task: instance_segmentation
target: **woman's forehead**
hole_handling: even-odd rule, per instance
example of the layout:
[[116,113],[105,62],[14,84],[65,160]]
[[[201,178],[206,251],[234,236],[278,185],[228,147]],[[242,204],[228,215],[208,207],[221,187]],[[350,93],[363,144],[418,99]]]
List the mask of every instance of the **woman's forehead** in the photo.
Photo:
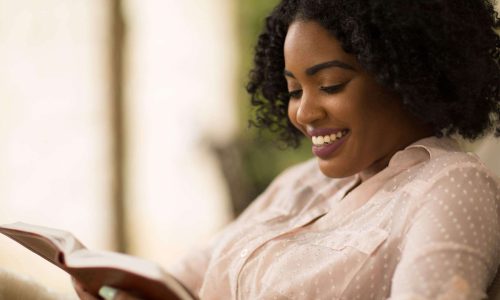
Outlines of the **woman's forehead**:
[[358,64],[354,55],[346,53],[342,48],[342,44],[317,22],[311,21],[296,21],[290,25],[287,34],[284,45],[285,69],[296,67],[307,68],[312,66],[330,61],[337,60],[353,66],[357,68]]

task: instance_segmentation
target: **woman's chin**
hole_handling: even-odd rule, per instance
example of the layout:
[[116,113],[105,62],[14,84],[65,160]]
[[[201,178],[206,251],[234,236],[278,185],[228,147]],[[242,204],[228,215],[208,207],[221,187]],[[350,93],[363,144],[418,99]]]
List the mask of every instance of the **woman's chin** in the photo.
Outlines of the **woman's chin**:
[[326,176],[332,178],[342,178],[351,176],[357,173],[356,171],[341,164],[331,160],[324,160],[320,158],[317,158],[319,166],[320,171]]

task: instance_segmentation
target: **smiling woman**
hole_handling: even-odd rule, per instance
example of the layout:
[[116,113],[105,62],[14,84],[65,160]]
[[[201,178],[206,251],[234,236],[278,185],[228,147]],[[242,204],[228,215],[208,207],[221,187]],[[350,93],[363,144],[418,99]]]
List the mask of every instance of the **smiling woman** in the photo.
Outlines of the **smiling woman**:
[[257,110],[254,125],[271,130],[291,146],[297,146],[302,135],[310,138],[315,158],[287,169],[229,226],[204,249],[190,253],[169,269],[171,273],[200,299],[389,299],[394,300],[425,299],[484,299],[500,264],[500,181],[474,154],[464,152],[451,136],[456,133],[467,139],[476,139],[497,127],[500,114],[500,39],[495,30],[500,24],[490,2],[479,0],[438,0],[416,1],[384,0],[282,0],[267,19],[265,27],[257,43],[254,66],[247,89]]
[[312,141],[312,151],[316,158],[289,169],[279,176],[259,198],[205,250],[189,255],[170,271],[202,299],[484,299],[500,261],[500,180],[472,154],[464,152],[451,136],[455,133],[472,140],[497,127],[500,113],[500,39],[493,29],[499,27],[499,21],[490,2],[478,0],[458,0],[406,2],[395,0],[346,1],[283,0],[272,12],[257,43],[254,66],[247,89],[256,108],[254,124],[270,130],[291,146],[297,146],[302,135]]

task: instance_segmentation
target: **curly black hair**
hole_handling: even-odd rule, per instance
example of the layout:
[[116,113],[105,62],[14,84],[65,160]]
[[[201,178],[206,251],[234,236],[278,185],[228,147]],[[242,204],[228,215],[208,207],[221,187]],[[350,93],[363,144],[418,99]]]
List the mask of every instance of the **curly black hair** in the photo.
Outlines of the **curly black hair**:
[[496,128],[496,136],[500,134],[499,118],[500,114],[500,38],[496,30],[500,28],[500,22],[492,4],[485,0],[282,0],[266,19],[265,27],[260,35],[255,49],[254,66],[250,74],[247,90],[251,96],[251,104],[255,107],[254,118],[250,123],[257,127],[271,130],[278,135],[278,139],[293,147],[298,147],[302,135],[291,123],[287,116],[288,96],[286,80],[283,74],[284,66],[283,46],[289,25],[296,20],[317,21],[341,42],[344,51],[355,55],[362,67],[373,75],[381,85],[398,93],[408,111],[425,122],[431,124],[437,136],[449,135],[457,133],[466,139],[473,140],[483,135],[489,130]]

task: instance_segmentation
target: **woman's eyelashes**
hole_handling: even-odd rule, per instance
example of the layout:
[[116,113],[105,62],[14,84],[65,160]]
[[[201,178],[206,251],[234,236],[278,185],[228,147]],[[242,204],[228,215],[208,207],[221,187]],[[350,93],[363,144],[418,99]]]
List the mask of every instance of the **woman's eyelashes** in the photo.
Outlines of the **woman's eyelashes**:
[[288,92],[289,98],[297,99],[301,98],[302,94],[302,90],[296,90]]
[[[334,85],[330,86],[322,86],[321,85],[320,90],[328,94],[333,94],[339,92],[344,88],[347,83],[343,83],[343,84]],[[300,89],[296,90],[290,91],[288,93],[289,98],[296,99],[297,99],[301,98],[303,91]]]
[[320,87],[320,89],[328,94],[333,94],[338,92],[342,90],[346,84],[347,83],[343,83],[343,84],[334,85],[330,86]]

